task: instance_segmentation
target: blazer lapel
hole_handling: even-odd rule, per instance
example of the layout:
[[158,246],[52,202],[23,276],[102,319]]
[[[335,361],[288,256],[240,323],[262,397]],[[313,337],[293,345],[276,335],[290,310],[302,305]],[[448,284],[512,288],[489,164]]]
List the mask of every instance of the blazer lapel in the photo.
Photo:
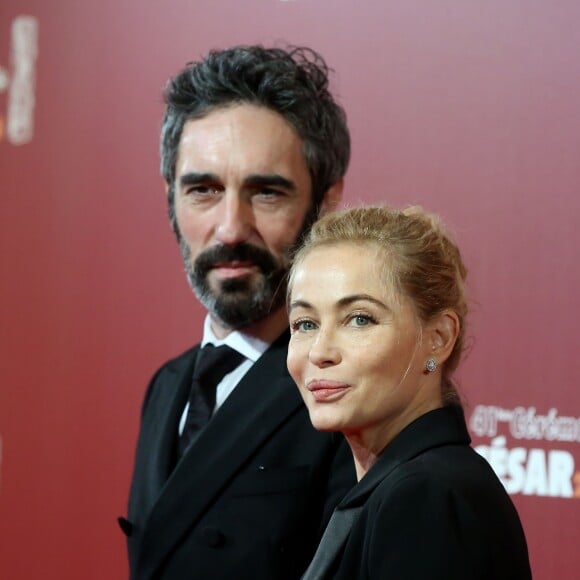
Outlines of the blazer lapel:
[[282,335],[250,370],[216,414],[178,464],[166,483],[146,525],[140,552],[141,556],[139,568],[143,571],[153,572],[180,539],[192,526],[218,494],[223,486],[286,419],[301,408],[302,403],[299,393],[287,373],[285,364],[288,336]]
[[140,486],[131,490],[131,503],[129,511],[129,519],[134,513],[148,514],[157,500],[168,479],[175,464],[175,445],[177,434],[177,426],[190,390],[193,367],[199,347],[196,347],[161,369],[158,375],[152,379],[155,389],[148,393],[145,405],[147,410],[147,421],[143,423],[136,458],[135,472],[139,474],[133,481]]
[[310,565],[300,580],[322,580],[328,573],[335,559],[338,555],[346,542],[353,524],[363,508],[363,506],[341,510],[335,510],[324,533],[318,548]]

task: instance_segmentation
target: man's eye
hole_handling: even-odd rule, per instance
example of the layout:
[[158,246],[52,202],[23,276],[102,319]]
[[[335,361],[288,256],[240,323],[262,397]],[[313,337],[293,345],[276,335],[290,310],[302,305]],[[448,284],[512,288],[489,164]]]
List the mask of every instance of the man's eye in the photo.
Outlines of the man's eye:
[[216,186],[206,185],[194,185],[196,186],[191,186],[187,188],[186,192],[188,195],[201,196],[213,196],[218,194],[219,190]]
[[284,194],[282,191],[265,187],[255,190],[254,196],[258,196],[263,199],[268,199],[273,200],[283,196]]

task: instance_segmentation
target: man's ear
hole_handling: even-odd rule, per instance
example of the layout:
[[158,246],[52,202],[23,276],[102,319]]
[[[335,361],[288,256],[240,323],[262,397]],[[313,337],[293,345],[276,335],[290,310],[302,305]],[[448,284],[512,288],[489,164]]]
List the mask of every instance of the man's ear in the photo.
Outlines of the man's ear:
[[[175,208],[176,201],[175,199],[175,195],[174,193],[171,207],[169,213],[170,217],[169,222],[169,226],[172,232],[180,238],[179,226],[177,224],[177,220]],[[165,182],[165,193],[167,198],[169,198],[171,187],[169,183]]]
[[344,178],[341,178],[326,191],[322,200],[320,207],[320,215],[333,211],[338,208],[343,198]]
[[439,365],[443,364],[451,355],[459,334],[461,324],[458,316],[456,312],[452,310],[445,310],[430,321],[427,325],[427,355],[434,357]]

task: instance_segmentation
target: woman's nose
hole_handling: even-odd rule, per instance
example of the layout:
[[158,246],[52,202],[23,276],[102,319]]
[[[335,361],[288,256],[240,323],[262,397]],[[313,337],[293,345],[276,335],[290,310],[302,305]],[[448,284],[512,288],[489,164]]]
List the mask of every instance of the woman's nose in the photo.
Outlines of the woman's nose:
[[341,355],[333,332],[320,329],[316,337],[313,342],[309,352],[309,359],[312,364],[321,367],[331,366],[337,364],[341,361]]

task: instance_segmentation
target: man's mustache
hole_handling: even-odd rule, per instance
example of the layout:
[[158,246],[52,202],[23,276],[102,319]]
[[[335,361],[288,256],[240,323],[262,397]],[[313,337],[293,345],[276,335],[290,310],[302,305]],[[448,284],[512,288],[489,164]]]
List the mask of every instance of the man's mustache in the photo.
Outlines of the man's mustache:
[[202,252],[195,261],[194,266],[195,275],[204,278],[210,270],[219,265],[231,262],[250,262],[259,268],[264,274],[268,274],[277,270],[279,266],[274,258],[268,251],[254,246],[245,242],[242,242],[233,247],[222,245],[213,246]]

